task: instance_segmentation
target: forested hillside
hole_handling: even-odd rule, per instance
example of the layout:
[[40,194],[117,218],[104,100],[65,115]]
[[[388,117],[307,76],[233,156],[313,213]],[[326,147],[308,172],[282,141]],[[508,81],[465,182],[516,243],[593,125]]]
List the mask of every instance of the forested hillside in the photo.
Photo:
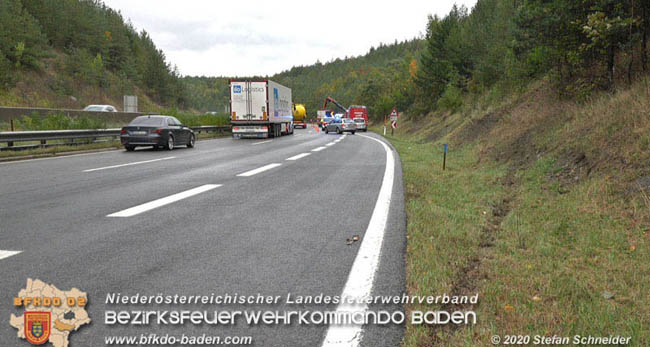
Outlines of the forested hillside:
[[380,44],[378,48],[373,48],[364,56],[336,60],[324,64],[320,63],[304,67],[296,67],[271,77],[274,80],[292,88],[294,102],[306,104],[309,113],[314,114],[316,110],[321,109],[325,98],[331,96],[345,106],[353,104],[367,105],[372,114],[384,114],[392,109],[395,105],[403,110],[413,102],[414,92],[411,76],[418,56],[424,45],[422,40],[414,39],[409,41],[397,42],[388,45]]
[[430,18],[426,36],[426,49],[420,57],[414,81],[417,89],[413,110],[415,115],[432,111],[454,111],[463,104],[463,95],[498,97],[525,85],[532,80],[544,76],[555,84],[557,93],[567,97],[584,98],[598,90],[611,90],[619,86],[630,85],[638,74],[647,72],[647,41],[650,11],[650,3],[646,1],[587,0],[578,2],[557,0],[551,1],[513,1],[479,0],[470,13],[464,8],[454,7],[445,18]]
[[186,90],[176,71],[166,60],[164,53],[159,50],[145,31],[138,32],[116,11],[105,6],[101,1],[87,0],[2,0],[0,4],[0,93],[3,104],[39,106],[82,106],[103,101],[112,101],[121,106],[121,95],[134,94],[141,96],[141,106],[164,105],[186,107]]
[[[372,48],[366,55],[293,68],[269,77],[292,88],[295,103],[306,103],[310,115],[320,108],[325,97],[332,96],[344,105],[361,104],[369,106],[371,114],[376,117],[384,116],[393,106],[414,116],[457,111],[462,105],[471,106],[482,99],[499,100],[542,76],[552,82],[559,96],[584,99],[596,91],[630,85],[639,75],[647,72],[647,44],[650,10],[648,1],[630,1],[591,0],[576,2],[559,0],[551,1],[513,1],[479,0],[473,9],[455,6],[445,17],[430,16],[424,38]],[[192,104],[206,109],[227,103],[226,78],[186,78],[192,91]]]
[[[393,106],[413,116],[449,112],[482,99],[497,100],[543,76],[553,82],[559,95],[584,99],[594,91],[609,90],[629,84],[647,69],[647,49],[649,1],[588,0],[579,2],[556,0],[507,1],[479,0],[474,8],[455,7],[444,17],[430,17],[424,38],[379,45],[365,55],[296,67],[269,77],[292,88],[295,103],[305,103],[311,115],[320,107],[325,97],[332,96],[344,105],[361,104],[369,106],[372,116],[384,116]],[[145,31],[137,32],[119,13],[96,0],[4,0],[0,4],[0,100],[3,104],[42,106],[79,106],[104,100],[120,102],[122,94],[135,94],[141,96],[141,105],[152,108],[161,105],[203,111],[223,111],[228,99],[227,77],[180,77]]]
[[187,90],[187,104],[194,109],[204,112],[229,112],[223,107],[228,107],[229,103],[229,78],[223,77],[199,77],[187,76],[182,78],[183,82],[186,86]]
[[393,106],[415,117],[457,111],[462,105],[471,106],[482,99],[499,100],[539,78],[544,77],[552,82],[559,96],[584,99],[596,91],[628,86],[636,79],[647,72],[648,58],[647,38],[649,31],[650,1],[632,1],[591,0],[576,2],[559,0],[551,1],[513,1],[479,0],[472,10],[456,6],[444,17],[430,16],[423,40],[415,40],[372,49],[366,56],[295,68],[272,77],[293,88],[296,102],[306,102],[310,109],[319,108],[323,99],[329,95],[346,105],[353,103],[368,105],[374,117],[383,117]]
[[[395,101],[399,107],[410,105],[413,98],[409,68],[412,70],[418,55],[424,46],[422,40],[414,39],[409,41],[381,44],[376,48],[372,47],[366,55],[330,61],[325,63],[318,62],[313,65],[296,67],[272,76],[245,76],[249,78],[268,78],[292,88],[293,102],[305,104],[310,115],[315,115],[316,110],[320,109],[326,97],[331,96],[344,105],[357,104],[368,105],[373,113],[382,113],[392,108]],[[223,105],[228,105],[228,77],[184,77],[188,90],[188,103],[194,108],[204,111],[223,111]]]
[[647,68],[650,1],[540,0],[519,1],[479,0],[471,11],[458,6],[443,18],[429,18],[424,48],[409,79],[413,97],[394,135],[385,136],[399,151],[403,171],[407,219],[407,289],[411,296],[446,293],[453,295],[479,295],[479,305],[409,305],[409,311],[460,309],[476,311],[478,324],[450,326],[407,325],[403,346],[487,346],[503,343],[506,333],[521,336],[599,336],[611,331],[631,339],[630,345],[649,345],[648,294],[650,279],[646,264],[650,261],[648,230],[650,220],[650,79]]

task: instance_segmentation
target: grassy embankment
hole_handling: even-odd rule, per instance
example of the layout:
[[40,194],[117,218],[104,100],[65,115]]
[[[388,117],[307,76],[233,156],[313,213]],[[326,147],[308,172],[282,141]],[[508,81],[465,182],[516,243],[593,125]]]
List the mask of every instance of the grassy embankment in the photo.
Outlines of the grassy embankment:
[[[491,335],[601,336],[618,335],[632,337],[631,345],[649,345],[650,339],[650,228],[650,81],[645,80],[624,91],[599,95],[584,103],[561,101],[541,82],[498,106],[485,106],[480,102],[453,115],[402,122],[394,137],[387,136],[400,153],[403,166],[408,220],[407,289],[411,295],[468,295],[479,293],[479,304],[474,306],[410,306],[411,310],[474,310],[479,322],[474,326],[443,327],[409,326],[403,344],[407,346],[447,345],[490,345]],[[441,170],[443,143],[450,145],[446,172]]]
[[[119,128],[126,124],[108,122],[97,117],[80,117],[76,118],[67,116],[62,114],[58,114],[41,118],[34,116],[24,116],[19,120],[14,122],[14,127],[16,131],[32,130],[58,130],[81,129],[98,129]],[[57,153],[106,149],[115,148],[121,148],[120,142],[115,140],[97,143],[68,145],[62,140],[60,146],[16,151],[0,151],[0,158],[31,156],[39,156],[56,155]],[[225,125],[229,124],[227,115],[200,115],[184,114],[171,110],[161,113],[177,117],[182,123],[191,127],[195,127],[205,125]],[[202,133],[197,135],[199,139],[219,137],[222,134],[212,133]],[[0,122],[0,131],[10,131],[10,124],[4,122]],[[37,142],[17,142],[13,145],[18,146],[37,144]],[[7,143],[1,143],[0,147],[6,147]],[[58,143],[54,141],[50,143]]]

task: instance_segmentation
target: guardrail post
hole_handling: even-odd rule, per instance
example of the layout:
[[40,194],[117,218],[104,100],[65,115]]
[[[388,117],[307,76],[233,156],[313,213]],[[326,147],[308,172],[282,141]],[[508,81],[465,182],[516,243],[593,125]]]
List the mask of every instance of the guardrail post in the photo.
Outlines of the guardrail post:
[[[11,120],[10,118],[10,123],[11,131],[14,132],[15,130],[14,126],[14,122],[13,117]],[[8,143],[7,141],[7,146],[9,147],[13,147],[13,141],[9,141]]]

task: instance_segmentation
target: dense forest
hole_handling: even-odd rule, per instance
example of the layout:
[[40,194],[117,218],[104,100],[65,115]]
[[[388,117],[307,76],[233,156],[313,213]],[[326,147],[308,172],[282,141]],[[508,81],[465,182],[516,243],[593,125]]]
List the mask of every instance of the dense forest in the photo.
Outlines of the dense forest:
[[395,105],[402,110],[413,103],[414,91],[411,84],[412,70],[418,56],[424,47],[424,42],[418,39],[414,39],[409,41],[397,42],[387,45],[381,44],[376,48],[372,48],[365,56],[342,59],[338,59],[324,64],[318,63],[312,66],[296,67],[271,77],[274,80],[292,88],[294,102],[306,104],[308,110],[312,115],[317,110],[321,108],[325,98],[331,96],[345,106],[354,104],[367,105],[372,114],[387,114]]
[[[269,77],[292,88],[295,102],[306,104],[310,114],[321,108],[325,97],[332,96],[344,105],[357,104],[367,105],[372,115],[379,118],[395,107],[414,116],[450,112],[481,97],[498,99],[542,76],[553,82],[559,95],[571,98],[585,98],[599,90],[612,90],[621,85],[627,85],[648,68],[647,38],[649,30],[650,2],[630,0],[624,1],[598,0],[571,1],[513,0],[479,0],[471,10],[461,6],[454,6],[448,15],[441,17],[430,15],[424,38],[374,47],[366,55],[293,68]],[[185,78],[192,86],[192,104],[204,108],[208,105],[223,105],[227,100],[226,78],[203,78]]]
[[138,32],[116,11],[105,6],[101,1],[93,0],[1,0],[0,8],[0,88],[6,90],[15,86],[27,72],[50,72],[56,74],[56,78],[49,79],[47,87],[58,95],[71,96],[79,93],[81,89],[92,87],[117,95],[132,94],[137,88],[159,104],[186,107],[186,89],[176,70],[166,60],[164,53],[158,49],[146,31]]
[[[424,47],[424,41],[419,38],[407,41],[382,44],[377,47],[372,47],[366,55],[335,60],[324,63],[318,62],[313,65],[295,67],[272,76],[250,76],[246,78],[259,79],[268,78],[292,88],[293,102],[305,104],[309,113],[314,116],[316,110],[320,109],[326,97],[331,96],[344,105],[359,104],[368,105],[374,113],[381,113],[391,109],[395,101],[399,107],[410,105],[413,100],[412,90],[409,86],[409,69],[413,67],[418,56]],[[188,103],[198,110],[207,111],[222,111],[228,103],[228,77],[183,77],[188,89]]]
[[649,1],[622,1],[600,0],[568,1],[559,0],[549,1],[534,0],[519,1],[479,0],[471,12],[462,7],[454,7],[445,18],[430,17],[427,29],[425,51],[420,57],[414,81],[418,91],[413,107],[422,114],[429,110],[452,110],[460,106],[464,93],[476,94],[513,88],[543,75],[552,80],[561,95],[579,98],[586,97],[595,90],[611,90],[621,83],[631,83],[637,73],[647,71],[647,42],[650,7]]
[[[453,111],[474,99],[473,95],[499,98],[541,76],[551,80],[561,96],[583,98],[598,90],[612,90],[622,84],[628,84],[648,68],[647,38],[649,30],[650,2],[635,0],[618,1],[600,0],[566,1],[562,0],[479,0],[472,9],[456,6],[445,17],[429,16],[425,37],[372,47],[366,55],[295,67],[268,77],[293,89],[294,102],[306,104],[312,116],[328,95],[345,105],[366,104],[375,117],[384,116],[393,106],[414,116]],[[228,103],[227,77],[180,77],[145,31],[137,32],[120,14],[97,0],[3,0],[0,7],[0,89],[11,89],[21,78],[23,71],[41,71],[46,65],[55,72],[56,78],[48,80],[47,87],[59,95],[70,95],[90,85],[116,95],[142,92],[158,104],[188,110],[222,112]]]

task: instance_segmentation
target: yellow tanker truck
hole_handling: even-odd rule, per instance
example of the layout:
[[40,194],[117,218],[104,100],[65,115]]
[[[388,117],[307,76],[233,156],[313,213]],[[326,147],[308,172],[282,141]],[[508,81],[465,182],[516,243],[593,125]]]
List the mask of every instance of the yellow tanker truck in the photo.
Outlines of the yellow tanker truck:
[[293,107],[293,118],[294,128],[302,127],[303,129],[307,127],[306,122],[306,110],[304,105],[302,104],[294,104]]

